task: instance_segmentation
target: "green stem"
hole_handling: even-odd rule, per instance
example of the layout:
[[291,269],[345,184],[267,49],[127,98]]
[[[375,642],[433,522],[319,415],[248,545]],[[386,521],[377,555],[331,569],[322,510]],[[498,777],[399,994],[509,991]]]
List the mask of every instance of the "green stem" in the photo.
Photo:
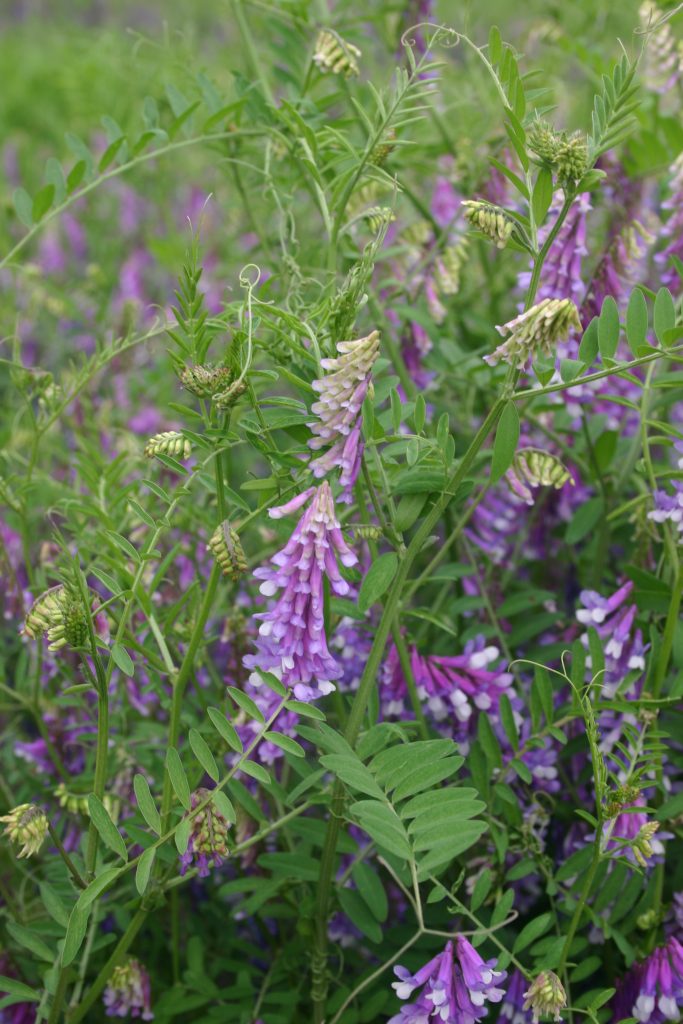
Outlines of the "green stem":
[[420,735],[425,740],[429,738],[429,731],[414,677],[411,664],[410,658],[398,621],[394,621],[391,631],[410,698],[412,708],[417,721]]
[[49,834],[60,855],[64,861],[75,883],[79,888],[83,889],[87,888],[87,884],[74,864],[62,843],[52,824],[49,821],[48,826]]
[[[177,747],[183,698],[187,684],[194,669],[196,655],[204,639],[204,631],[214,600],[221,573],[221,569],[218,563],[214,562],[201,606],[186,653],[177,675],[173,682],[173,687],[168,739],[168,747]],[[165,772],[162,799],[162,830],[166,832],[173,793],[169,775]]]
[[62,968],[59,974],[57,984],[50,1011],[47,1024],[58,1024],[60,1017],[65,997],[68,977],[68,969]]
[[271,106],[275,105],[274,96],[262,68],[262,63],[256,51],[252,35],[243,7],[243,0],[233,0],[232,7],[235,17],[246,52],[247,62],[251,74],[258,80],[264,96]]
[[593,857],[578,902],[571,920],[564,944],[557,972],[562,973],[565,969],[571,946],[586,905],[601,858],[600,839],[599,835],[595,837]]
[[[96,758],[95,775],[93,790],[95,796],[102,800],[106,783],[109,736],[109,708],[108,689],[106,685],[98,693],[98,724]],[[99,834],[92,819],[89,825],[86,858],[86,871],[88,879],[94,874],[99,838]]]

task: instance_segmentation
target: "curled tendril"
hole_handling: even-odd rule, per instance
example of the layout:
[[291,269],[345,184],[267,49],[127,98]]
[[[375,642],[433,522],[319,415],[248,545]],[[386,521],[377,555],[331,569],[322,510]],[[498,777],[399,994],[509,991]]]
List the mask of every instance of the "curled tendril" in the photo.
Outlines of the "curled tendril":
[[454,29],[446,26],[427,21],[417,23],[406,30],[401,37],[401,45],[412,49],[416,44],[416,39],[411,37],[411,33],[419,29],[434,29],[435,33],[429,44],[430,47],[437,45],[447,48],[451,48],[456,46],[461,42],[462,35]]
[[[239,274],[239,281],[240,285],[249,289],[255,288],[259,283],[261,279],[261,271],[257,264],[249,263],[242,268]],[[246,274],[246,272],[251,269],[255,270],[256,276],[254,280],[250,281]]]
[[652,9],[649,14],[649,20],[647,25],[642,27],[638,27],[633,30],[635,35],[640,35],[647,36],[653,33],[669,21],[678,13],[683,9],[683,2],[677,5],[676,7],[669,11],[664,12],[656,21],[652,22]]

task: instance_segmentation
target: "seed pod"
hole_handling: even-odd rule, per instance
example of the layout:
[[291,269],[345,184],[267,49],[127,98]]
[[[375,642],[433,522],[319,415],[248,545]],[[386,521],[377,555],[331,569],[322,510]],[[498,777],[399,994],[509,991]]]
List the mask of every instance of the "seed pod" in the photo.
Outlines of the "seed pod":
[[167,431],[155,435],[149,439],[144,449],[144,453],[147,458],[152,458],[160,454],[166,454],[172,456],[179,456],[185,459],[189,459],[191,452],[191,443],[181,433],[174,431]]
[[224,574],[234,581],[238,580],[248,569],[246,557],[237,532],[226,521],[218,526],[211,537],[208,546],[213,553]]

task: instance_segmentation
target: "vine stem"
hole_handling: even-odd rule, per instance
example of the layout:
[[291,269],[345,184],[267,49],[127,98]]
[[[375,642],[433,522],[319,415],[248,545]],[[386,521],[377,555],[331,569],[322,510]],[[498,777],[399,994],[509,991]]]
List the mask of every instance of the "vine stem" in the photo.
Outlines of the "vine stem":
[[58,835],[51,822],[48,822],[48,831],[52,840],[77,886],[82,889],[86,888],[87,884],[76,867],[63,845]]
[[409,941],[404,944],[393,956],[383,963],[372,973],[355,987],[345,1000],[333,1018],[331,1019],[330,1024],[336,1024],[341,1018],[347,1008],[357,996],[377,978],[381,976],[386,970],[399,960],[399,958],[417,942],[422,937],[423,931],[420,927]]

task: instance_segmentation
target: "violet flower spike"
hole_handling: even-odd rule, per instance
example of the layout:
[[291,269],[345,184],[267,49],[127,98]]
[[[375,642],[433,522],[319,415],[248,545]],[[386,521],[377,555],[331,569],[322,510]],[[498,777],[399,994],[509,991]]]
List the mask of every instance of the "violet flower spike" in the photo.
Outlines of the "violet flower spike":
[[312,496],[311,501],[284,548],[272,557],[270,566],[257,569],[254,575],[263,580],[260,590],[266,597],[280,596],[269,610],[256,616],[261,621],[255,654],[246,656],[243,663],[247,668],[274,672],[299,700],[309,701],[328,694],[335,689],[333,681],[341,677],[342,669],[328,649],[323,614],[323,584],[326,576],[333,594],[344,597],[350,588],[339,572],[338,561],[348,568],[358,560],[344,539],[335,513],[332,495],[328,482],[309,489],[283,506],[270,510],[271,518],[279,518],[298,509]]
[[331,445],[328,451],[312,461],[310,469],[318,479],[337,469],[341,469],[340,480],[343,490],[340,500],[348,504],[352,499],[352,489],[358,475],[364,446],[361,437],[361,411],[363,402],[371,386],[371,371],[379,352],[379,332],[374,331],[366,337],[356,340],[339,342],[337,346],[338,357],[321,360],[322,368],[331,372],[312,383],[320,397],[311,408],[317,419],[309,425],[315,436],[308,441],[313,451]]
[[486,1002],[500,1002],[505,992],[496,986],[505,979],[506,973],[495,969],[496,960],[484,961],[467,939],[458,935],[454,943],[449,940],[443,952],[432,959],[414,975],[401,966],[394,967],[394,972],[399,980],[392,984],[399,999],[409,999],[417,989],[423,989],[413,1003],[403,1006],[398,1014],[392,1017],[388,1024],[426,1024],[431,1019],[447,1024],[474,1024],[487,1014]]

